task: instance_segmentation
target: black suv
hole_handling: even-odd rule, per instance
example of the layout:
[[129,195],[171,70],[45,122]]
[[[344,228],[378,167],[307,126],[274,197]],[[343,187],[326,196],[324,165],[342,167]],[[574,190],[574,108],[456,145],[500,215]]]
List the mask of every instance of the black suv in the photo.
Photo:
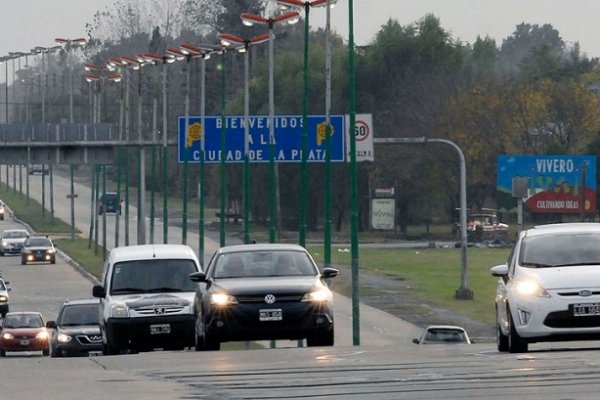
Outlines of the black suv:
[[99,303],[98,299],[84,299],[82,300],[73,300],[64,302],[62,306],[56,321],[48,321],[45,326],[51,330],[50,357],[56,357],[83,356],[102,354],[102,338],[98,321],[99,319]]

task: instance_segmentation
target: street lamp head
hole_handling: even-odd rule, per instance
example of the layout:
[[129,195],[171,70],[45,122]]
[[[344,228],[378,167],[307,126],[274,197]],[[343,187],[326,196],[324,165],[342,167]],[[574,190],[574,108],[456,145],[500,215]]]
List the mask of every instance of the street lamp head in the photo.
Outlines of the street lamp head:
[[189,43],[184,43],[180,45],[180,49],[183,54],[189,57],[197,57],[202,55],[202,50],[199,48]]
[[277,17],[273,18],[273,22],[276,23],[285,22],[290,25],[292,25],[298,22],[300,18],[300,13],[297,11],[291,11],[289,12],[281,15]]
[[86,82],[90,83],[95,81],[99,81],[101,79],[100,76],[92,74],[86,74],[85,76]]
[[113,74],[107,77],[106,79],[110,81],[118,83],[122,81],[122,75],[117,73],[118,74]]
[[96,66],[96,65],[91,64],[87,63],[84,63],[84,67],[85,71],[97,71],[102,68]]
[[185,59],[186,55],[186,54],[181,51],[180,49],[176,48],[168,48],[166,51],[166,53],[170,55],[176,59],[178,61]]
[[138,55],[138,56],[142,57],[145,61],[146,62],[156,64],[160,62],[163,62],[163,57],[157,54],[153,53],[142,53]]

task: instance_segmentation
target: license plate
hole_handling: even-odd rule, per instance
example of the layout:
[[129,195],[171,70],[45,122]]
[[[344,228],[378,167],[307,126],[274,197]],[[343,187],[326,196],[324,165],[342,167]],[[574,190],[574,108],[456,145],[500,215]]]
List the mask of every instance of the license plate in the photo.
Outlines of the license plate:
[[154,325],[150,325],[150,334],[154,335],[159,334],[169,334],[170,332],[170,324],[152,324]]
[[89,351],[88,354],[89,357],[96,357],[104,355],[102,351]]
[[21,340],[20,343],[21,346],[28,346],[30,343],[30,341],[28,340]]
[[262,321],[281,321],[282,319],[282,310],[280,309],[262,309],[261,311],[260,309],[259,320]]
[[573,316],[595,316],[600,315],[600,303],[581,303],[579,304],[573,304]]

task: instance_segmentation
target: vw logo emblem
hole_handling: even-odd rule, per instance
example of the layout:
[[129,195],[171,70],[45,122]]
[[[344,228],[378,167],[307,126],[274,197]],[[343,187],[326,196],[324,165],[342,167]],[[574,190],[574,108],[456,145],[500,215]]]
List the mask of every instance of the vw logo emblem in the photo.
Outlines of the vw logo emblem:
[[159,315],[163,315],[165,312],[165,308],[163,307],[158,307],[154,309],[155,314]]
[[581,290],[579,293],[580,296],[584,297],[588,297],[592,295],[592,292],[589,290]]
[[276,299],[274,295],[270,294],[269,294],[265,296],[265,301],[267,304],[271,304],[275,303]]

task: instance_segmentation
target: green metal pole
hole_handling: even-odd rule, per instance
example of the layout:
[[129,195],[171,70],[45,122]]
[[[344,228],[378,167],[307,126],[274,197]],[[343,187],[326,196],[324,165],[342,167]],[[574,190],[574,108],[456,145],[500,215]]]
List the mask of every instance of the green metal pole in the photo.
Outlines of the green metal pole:
[[[107,253],[106,248],[107,250],[107,225],[106,206],[102,216],[102,226],[103,230],[102,235],[102,247],[103,247],[102,251],[103,261],[106,261]],[[102,192],[104,198],[106,195],[106,166],[102,164],[101,168],[102,178]]]
[[165,59],[163,61],[163,101],[162,108],[163,128],[162,137],[163,141],[162,150],[163,178],[163,243],[168,244],[168,189],[169,185],[168,178],[168,159],[167,136],[168,125],[167,120],[167,63]]
[[70,167],[70,178],[71,210],[71,240],[75,240],[75,203],[74,201],[75,199],[74,194],[75,196],[74,189],[74,167],[72,164]]
[[248,51],[249,47],[249,42],[245,41],[244,64],[245,75],[244,94],[244,109],[245,121],[244,144],[243,184],[243,235],[244,243],[249,245],[250,241],[249,233],[250,217],[250,182],[249,165],[250,159],[249,150],[249,59]]
[[201,147],[199,169],[199,234],[199,259],[203,266],[204,264],[204,237],[205,233],[204,226],[204,219],[205,209],[204,205],[205,193],[205,117],[205,62],[206,54],[203,54],[201,61],[201,102],[200,106],[201,112]]
[[276,222],[277,218],[276,199],[276,188],[275,151],[274,122],[274,62],[273,58],[274,38],[273,32],[274,24],[273,20],[269,20],[269,243],[276,243]]
[[[98,254],[99,232],[99,219],[98,212],[94,212],[94,237],[93,244],[94,254],[96,255]],[[95,178],[94,177],[95,187],[95,191],[97,198],[103,198],[99,195],[100,193],[100,166],[95,164],[94,163],[93,167]],[[105,215],[106,207],[107,206],[103,205],[103,216]]]
[[150,215],[150,244],[154,244],[155,232],[155,194],[157,187],[157,182],[156,159],[157,157],[156,152],[157,130],[157,110],[158,102],[156,94],[156,90],[153,101],[153,126],[152,133],[151,160],[151,183],[152,181],[151,190]]
[[190,83],[190,67],[191,54],[186,57],[186,64],[187,68],[186,73],[186,86],[185,109],[184,139],[183,157],[184,159],[183,172],[183,191],[182,240],[182,244],[187,244],[188,202],[188,187],[189,165],[189,150],[188,146],[189,124],[189,107],[190,99],[189,101]]
[[95,227],[95,219],[97,212],[96,202],[95,201],[98,197],[96,190],[96,179],[95,166],[92,166],[91,171],[91,193],[90,204],[90,224],[88,240],[88,249],[92,248],[93,239],[93,235]]
[[226,51],[224,49],[221,54],[221,87],[222,91],[221,106],[221,145],[220,164],[221,186],[220,213],[220,246],[222,247],[226,245],[225,224],[226,202],[226,196],[227,192],[226,187],[226,168],[225,164],[226,152],[226,131],[225,124],[226,126],[225,113],[225,62],[226,60],[225,55]]
[[349,0],[349,41],[348,45],[349,57],[349,103],[350,125],[350,146],[351,168],[350,172],[351,186],[351,253],[352,293],[353,327],[353,345],[360,346],[360,312],[359,303],[360,299],[359,290],[359,265],[358,242],[358,192],[356,156],[356,139],[355,135],[356,125],[356,98],[355,75],[354,43],[353,24],[353,0]]
[[301,159],[300,182],[300,199],[299,222],[299,245],[304,247],[306,243],[306,225],[307,203],[307,142],[308,130],[307,123],[309,87],[308,82],[308,65],[309,61],[308,56],[309,24],[310,6],[310,2],[305,2],[305,17],[304,40],[304,65],[303,69],[304,81],[303,104],[303,125],[301,139]]
[[331,4],[328,0],[326,12],[326,26],[325,30],[326,36],[326,63],[325,67],[326,85],[326,94],[325,98],[326,110],[326,125],[325,148],[326,152],[324,177],[325,181],[324,220],[324,267],[331,267],[331,232],[332,228],[331,211],[332,204],[331,197],[331,120],[330,116],[331,106],[331,51],[330,28],[330,18]]

